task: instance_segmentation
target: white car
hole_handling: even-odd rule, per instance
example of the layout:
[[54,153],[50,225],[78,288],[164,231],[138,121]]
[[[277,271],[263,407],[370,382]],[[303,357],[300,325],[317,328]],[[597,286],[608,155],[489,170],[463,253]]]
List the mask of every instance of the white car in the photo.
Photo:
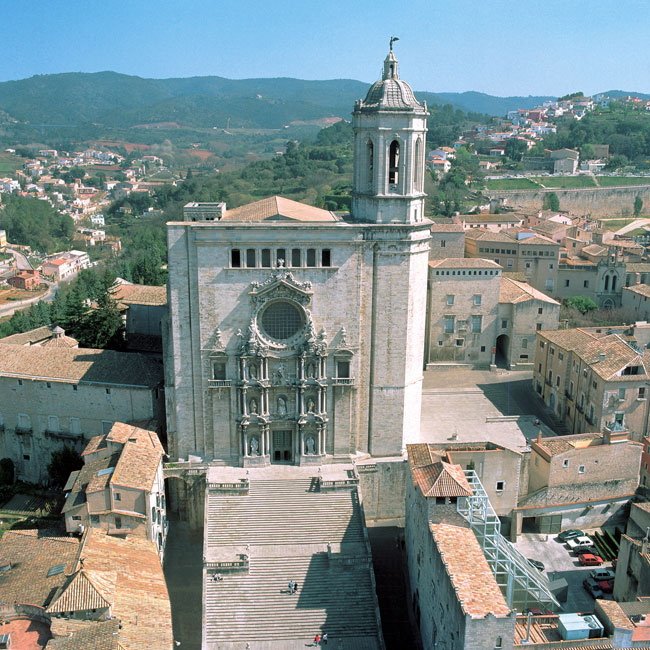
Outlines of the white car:
[[572,550],[576,548],[576,547],[593,546],[593,541],[588,535],[585,535],[573,538],[567,541],[567,546]]

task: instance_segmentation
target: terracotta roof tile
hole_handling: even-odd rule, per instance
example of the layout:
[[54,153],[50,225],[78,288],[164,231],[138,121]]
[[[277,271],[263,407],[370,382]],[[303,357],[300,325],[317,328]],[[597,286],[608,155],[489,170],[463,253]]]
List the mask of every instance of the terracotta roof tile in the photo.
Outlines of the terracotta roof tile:
[[134,386],[153,387],[160,385],[163,379],[162,363],[156,359],[145,355],[107,350],[72,348],[45,348],[38,346],[28,347],[0,344],[0,375],[68,381],[82,383],[117,384]]
[[85,610],[110,608],[114,600],[116,573],[112,572],[95,572],[82,569],[70,578],[68,584],[63,585],[52,603],[46,610],[51,613],[73,612]]
[[453,223],[449,224],[439,224],[434,223],[431,227],[431,232],[463,232],[463,228],[461,224],[457,224]]
[[590,443],[602,444],[603,437],[602,433],[585,433],[556,437],[543,438],[539,440],[532,441],[532,446],[545,452],[548,456],[552,456],[584,446],[590,446]]
[[149,491],[152,486],[164,452],[162,446],[154,432],[136,429],[134,433],[135,441],[128,439],[119,457],[115,471],[110,479],[111,484],[129,488]]
[[250,222],[271,221],[332,222],[339,220],[332,212],[278,196],[274,196],[227,211],[220,221]]
[[71,620],[52,618],[51,631],[54,636],[47,645],[45,650],[124,650],[124,646],[120,644],[119,636],[120,632],[120,623],[118,619],[113,619],[106,621],[93,621]]
[[[49,536],[45,531],[31,530],[22,531],[6,531],[0,540],[0,565],[10,563],[11,569],[0,572],[0,601],[27,603],[45,607],[49,604],[54,594],[66,581],[68,576],[74,569],[80,541],[76,538]],[[61,571],[48,577],[48,572],[56,565],[62,565]]]
[[429,443],[416,443],[407,445],[407,451],[410,467],[414,468],[426,466],[442,460],[443,454],[435,449],[433,445]]
[[511,612],[489,567],[482,550],[472,530],[445,524],[431,524],[430,529],[448,575],[464,613],[473,618],[483,618],[491,614],[497,617],[508,617]]
[[531,300],[539,300],[551,304],[558,305],[561,304],[531,286],[527,283],[518,281],[510,277],[501,277],[499,303],[519,303]]
[[650,297],[650,285],[646,284],[640,284],[626,287],[622,290],[626,291],[630,291],[646,297]]
[[443,259],[437,259],[429,261],[429,266],[433,268],[456,269],[476,269],[480,268],[495,269],[500,269],[503,267],[492,260],[479,258],[445,258]]
[[460,466],[447,463],[443,461],[439,461],[427,466],[412,469],[413,478],[425,497],[448,497],[471,496],[473,492]]
[[112,297],[117,301],[119,306],[127,306],[132,304],[143,305],[158,306],[167,304],[167,290],[165,285],[159,286],[120,283],[114,286],[111,290]]
[[567,350],[576,350],[593,341],[598,337],[579,328],[570,328],[572,329],[550,330],[543,330],[538,333],[540,337]]

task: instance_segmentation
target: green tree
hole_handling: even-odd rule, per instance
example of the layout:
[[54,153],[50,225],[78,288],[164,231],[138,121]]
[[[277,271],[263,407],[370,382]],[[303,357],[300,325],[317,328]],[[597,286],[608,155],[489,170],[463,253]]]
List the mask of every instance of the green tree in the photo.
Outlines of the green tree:
[[527,150],[527,146],[526,142],[518,138],[511,137],[507,140],[504,151],[505,155],[509,157],[511,160],[519,162]]
[[567,299],[566,302],[567,307],[578,310],[580,313],[585,314],[590,311],[596,310],[598,306],[591,298],[582,296],[575,296]]
[[560,202],[558,197],[555,192],[551,192],[546,194],[544,198],[543,205],[543,209],[554,211],[559,211],[560,207]]
[[47,467],[47,471],[51,480],[54,485],[61,486],[65,485],[71,472],[81,469],[83,462],[79,453],[67,445],[60,449],[52,452],[50,461]]
[[642,200],[640,195],[635,196],[634,205],[634,216],[637,217],[640,215],[643,207],[643,200]]

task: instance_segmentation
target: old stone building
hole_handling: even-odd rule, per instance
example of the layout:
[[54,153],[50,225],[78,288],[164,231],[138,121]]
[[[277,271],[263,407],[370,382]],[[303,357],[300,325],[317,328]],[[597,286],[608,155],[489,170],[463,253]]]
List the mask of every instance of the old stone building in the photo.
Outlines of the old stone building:
[[434,223],[431,227],[430,258],[431,260],[447,258],[460,258],[464,257],[465,238],[464,230],[461,224],[453,223]]
[[476,367],[487,367],[498,362],[512,369],[532,368],[535,344],[535,333],[540,330],[558,328],[560,304],[528,284],[502,275],[502,267],[493,261],[479,258],[448,258],[430,261],[425,359],[428,369],[434,365],[467,364]]
[[81,533],[90,526],[99,527],[114,535],[135,535],[156,543],[162,560],[168,528],[162,462],[164,451],[155,432],[122,423],[115,423],[107,434],[93,437],[82,453],[84,464],[80,470],[72,472],[65,488],[66,499],[62,512],[65,516],[66,531],[70,533]]
[[466,231],[465,246],[465,256],[492,260],[502,266],[505,272],[518,272],[524,274],[527,282],[540,291],[553,295],[557,284],[557,278],[560,246],[557,242],[528,230],[514,228],[507,231],[493,232],[478,228]]
[[646,354],[619,334],[596,333],[579,328],[553,331],[542,331],[538,333],[533,380],[534,388],[548,406],[564,423],[570,432],[604,431],[606,425],[615,423],[629,431],[632,439],[639,440],[648,433],[648,393],[650,385]]
[[92,437],[109,431],[114,422],[146,423],[153,429],[164,422],[163,370],[160,362],[144,355],[105,350],[85,349],[44,345],[8,345],[0,342],[0,456],[13,459],[17,478],[32,482],[39,482],[48,480],[47,468],[52,452],[67,445],[80,452]]
[[431,223],[423,217],[424,154],[427,110],[399,77],[397,61],[391,51],[384,63],[383,76],[354,107],[355,165],[351,214],[345,217],[276,196],[202,219],[196,211],[186,213],[186,221],[168,223],[170,320],[166,333],[166,374],[169,451],[172,458],[198,457],[237,465],[310,464],[349,459],[359,453],[376,456],[401,454],[406,441],[417,438],[419,430],[428,259]]
[[636,320],[650,321],[650,285],[644,284],[639,284],[632,286],[623,288],[622,293],[622,308],[625,313],[633,314]]

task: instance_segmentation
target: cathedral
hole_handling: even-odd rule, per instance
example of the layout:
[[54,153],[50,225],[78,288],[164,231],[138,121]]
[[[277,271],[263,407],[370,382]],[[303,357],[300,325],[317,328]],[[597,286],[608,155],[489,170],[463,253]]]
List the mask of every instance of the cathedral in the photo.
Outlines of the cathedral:
[[172,459],[190,459],[237,467],[276,465],[319,465],[367,457],[398,456],[419,437],[430,225],[424,217],[424,170],[427,106],[417,101],[410,86],[399,77],[398,62],[391,49],[384,62],[382,78],[371,86],[364,100],[355,101],[353,116],[355,166],[350,214],[342,215],[276,196],[230,210],[223,204],[187,204],[182,221],[168,223],[169,270],[168,293],[170,315],[165,327],[165,360],[169,453]]

